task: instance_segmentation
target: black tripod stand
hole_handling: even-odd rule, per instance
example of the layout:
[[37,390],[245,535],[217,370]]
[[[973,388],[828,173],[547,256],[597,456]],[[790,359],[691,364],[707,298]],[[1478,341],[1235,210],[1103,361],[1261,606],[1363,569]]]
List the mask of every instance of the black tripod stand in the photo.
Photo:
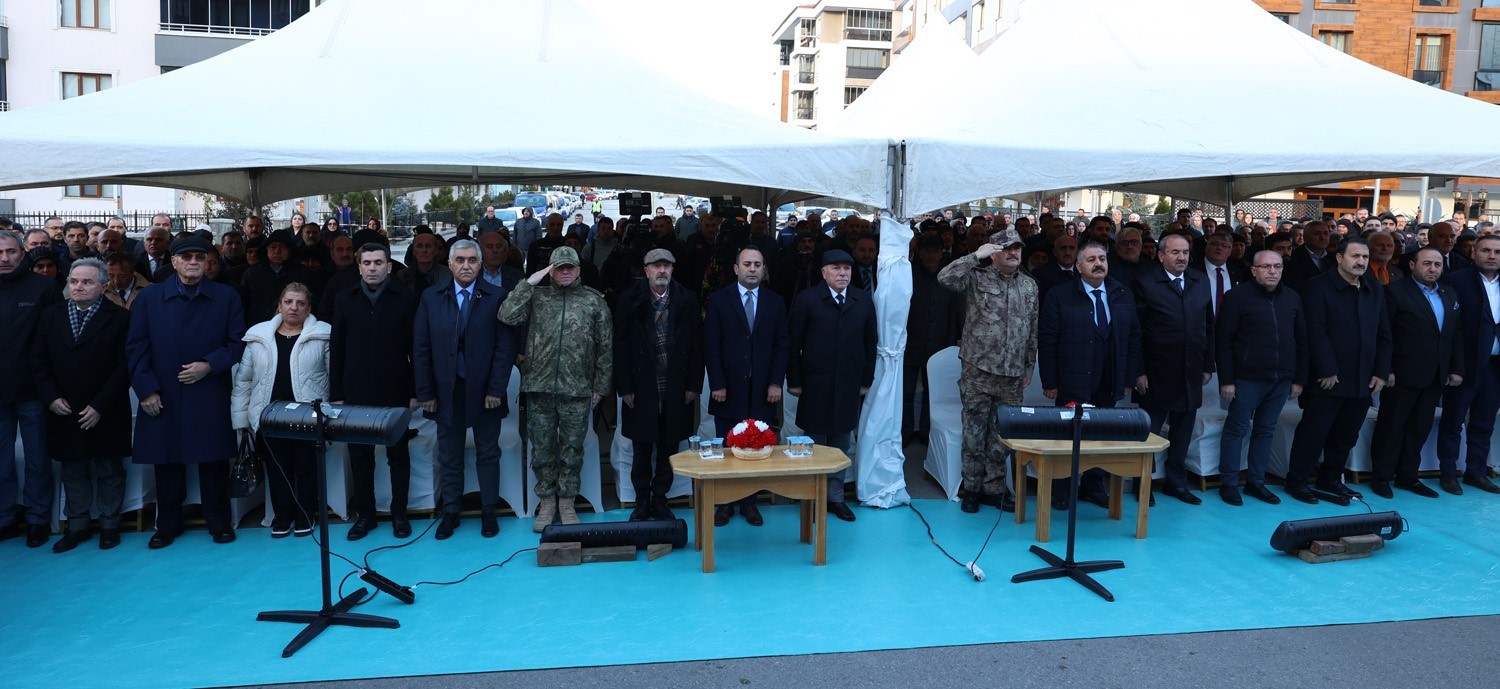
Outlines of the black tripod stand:
[[398,628],[400,622],[391,618],[348,612],[368,595],[367,589],[361,587],[335,604],[332,600],[327,502],[326,458],[328,427],[321,399],[312,403],[317,425],[315,445],[317,466],[317,489],[319,497],[318,517],[322,588],[322,609],[309,611],[301,610],[267,611],[258,614],[257,621],[269,621],[303,623],[307,625],[283,650],[282,657],[288,658],[331,625],[363,627]]
[[[1080,461],[1084,408],[1081,403],[1073,407],[1071,473],[1069,484],[1068,501],[1069,508],[1066,553],[1066,558],[1060,558],[1040,546],[1032,545],[1029,550],[1052,566],[1019,573],[1012,577],[1013,583],[1068,577],[1110,602],[1114,601],[1113,594],[1088,575],[1095,572],[1124,568],[1123,561],[1109,560],[1074,562],[1076,528],[1077,498],[1080,476]],[[1017,480],[1024,480],[1024,476],[1018,476]]]

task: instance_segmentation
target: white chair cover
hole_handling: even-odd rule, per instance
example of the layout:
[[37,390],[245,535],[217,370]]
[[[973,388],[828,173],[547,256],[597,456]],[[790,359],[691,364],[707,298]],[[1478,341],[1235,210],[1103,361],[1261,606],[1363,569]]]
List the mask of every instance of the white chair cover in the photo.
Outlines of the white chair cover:
[[961,482],[962,408],[957,385],[960,372],[959,347],[952,346],[933,354],[927,364],[931,419],[927,454],[924,463],[924,468],[942,488],[950,500],[957,500]]
[[[618,501],[622,504],[635,502],[637,498],[630,476],[634,461],[633,456],[633,443],[623,436],[622,423],[617,423],[611,446],[609,459],[615,474]],[[692,490],[692,479],[681,476],[675,476],[672,485],[668,492],[668,498],[691,494]],[[617,396],[616,400],[617,412],[617,419],[622,418],[623,403]],[[685,442],[679,444],[678,451],[682,451],[685,446]]]

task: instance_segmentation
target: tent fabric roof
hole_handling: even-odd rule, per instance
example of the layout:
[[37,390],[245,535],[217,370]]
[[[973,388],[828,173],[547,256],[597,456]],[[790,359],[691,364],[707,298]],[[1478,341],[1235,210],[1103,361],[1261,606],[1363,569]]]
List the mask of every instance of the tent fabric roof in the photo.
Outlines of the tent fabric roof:
[[[907,94],[904,108],[883,113],[904,120],[905,159],[901,217],[979,198],[1081,188],[1116,188],[1222,202],[1229,184],[1236,200],[1302,185],[1378,177],[1429,175],[1500,176],[1500,138],[1478,133],[1500,131],[1500,108],[1418,83],[1328,47],[1274,18],[1249,0],[1021,0],[1010,23],[971,67],[955,61],[950,79],[985,86],[958,107],[934,100],[927,88]],[[1088,76],[1085,92],[1057,93],[1059,75]],[[1327,107],[1329,93],[1349,94],[1346,107]],[[1472,132],[1456,146],[1454,132]]]
[[[569,0],[427,0],[417,12],[404,0],[331,0],[282,30],[199,64],[77,99],[0,114],[0,149],[7,152],[0,189],[90,182],[176,187],[262,201],[371,188],[478,183],[567,183],[736,195],[754,207],[809,196],[832,196],[881,207],[889,206],[889,140],[841,138],[774,121],[720,103],[634,61],[580,3]],[[355,105],[328,110],[327,95],[346,89]],[[566,89],[587,80],[587,102],[565,97]],[[237,94],[215,103],[211,94]]]

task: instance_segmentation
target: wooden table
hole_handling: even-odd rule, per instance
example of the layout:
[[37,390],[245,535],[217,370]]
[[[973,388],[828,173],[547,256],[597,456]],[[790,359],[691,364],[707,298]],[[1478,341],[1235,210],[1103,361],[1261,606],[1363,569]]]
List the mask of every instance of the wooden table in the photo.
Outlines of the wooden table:
[[764,490],[801,501],[801,542],[814,544],[814,566],[826,563],[827,475],[848,468],[852,464],[842,451],[814,444],[812,457],[794,458],[784,455],[785,446],[776,446],[765,460],[744,460],[735,458],[727,447],[723,459],[703,459],[694,451],[680,452],[670,458],[674,473],[694,479],[692,502],[695,522],[694,535],[696,549],[702,551],[702,572],[714,572],[714,513],[716,505],[733,502]]
[[[1151,477],[1155,455],[1169,446],[1169,441],[1152,433],[1147,440],[1139,442],[1117,441],[1082,441],[1080,456],[1080,471],[1097,468],[1110,473],[1109,518],[1122,519],[1123,477],[1138,479],[1138,508],[1136,538],[1146,539],[1147,531]],[[1072,440],[1017,440],[1001,438],[1001,442],[1015,451],[1016,523],[1024,523],[1026,516],[1027,493],[1025,467],[1031,464],[1037,477],[1038,491],[1036,539],[1040,542],[1048,542],[1050,538],[1052,479],[1068,478],[1071,474]]]

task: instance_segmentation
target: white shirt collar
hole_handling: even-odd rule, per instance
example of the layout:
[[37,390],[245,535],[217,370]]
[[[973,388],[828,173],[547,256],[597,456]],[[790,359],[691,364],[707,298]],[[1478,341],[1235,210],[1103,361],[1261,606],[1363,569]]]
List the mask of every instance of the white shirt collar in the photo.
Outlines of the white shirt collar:
[[840,292],[836,290],[829,286],[828,288],[831,294],[835,299],[846,294],[845,292]]
[[747,288],[742,284],[736,281],[736,285],[739,291],[740,299],[742,302],[747,294],[755,293],[758,300],[758,287],[754,289]]
[[455,298],[457,298],[459,294],[466,291],[469,292],[469,296],[472,298],[475,286],[472,282],[467,288],[461,286],[455,280],[453,284],[455,292]]

